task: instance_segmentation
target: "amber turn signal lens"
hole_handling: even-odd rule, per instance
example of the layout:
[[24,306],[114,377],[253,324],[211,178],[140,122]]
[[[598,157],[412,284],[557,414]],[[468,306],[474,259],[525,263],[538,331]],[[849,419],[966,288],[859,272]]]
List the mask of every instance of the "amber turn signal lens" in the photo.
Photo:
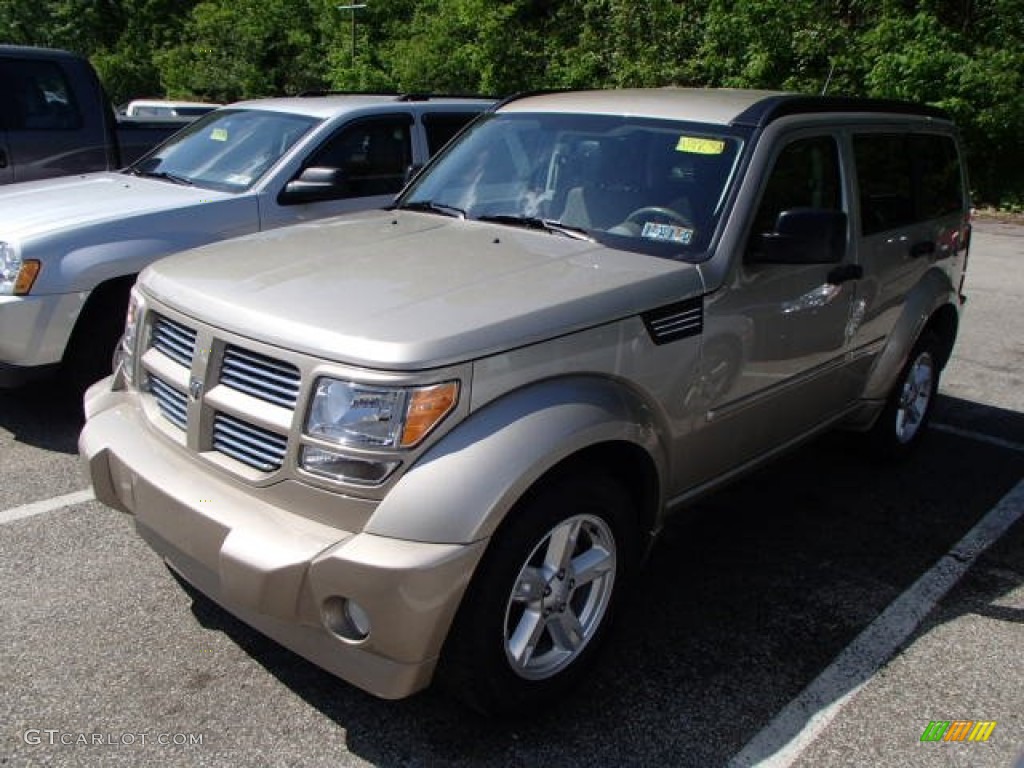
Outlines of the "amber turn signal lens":
[[41,268],[41,263],[37,260],[25,260],[22,264],[15,282],[13,291],[14,295],[25,295],[29,293]]
[[426,436],[454,407],[458,396],[458,382],[447,382],[422,389],[417,389],[410,392],[405,425],[400,444],[403,448],[413,446]]

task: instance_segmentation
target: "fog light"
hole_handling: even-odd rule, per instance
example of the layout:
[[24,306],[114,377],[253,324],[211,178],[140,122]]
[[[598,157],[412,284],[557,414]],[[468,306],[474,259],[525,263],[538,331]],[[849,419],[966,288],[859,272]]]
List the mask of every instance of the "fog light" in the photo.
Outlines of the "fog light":
[[398,467],[400,462],[394,461],[388,462],[359,459],[311,446],[303,446],[301,456],[301,467],[307,471],[333,479],[363,485],[375,485],[381,483]]
[[366,639],[370,633],[370,619],[365,610],[356,602],[348,598],[333,596],[323,602],[321,610],[322,622],[329,631],[343,639],[352,642],[360,642]]

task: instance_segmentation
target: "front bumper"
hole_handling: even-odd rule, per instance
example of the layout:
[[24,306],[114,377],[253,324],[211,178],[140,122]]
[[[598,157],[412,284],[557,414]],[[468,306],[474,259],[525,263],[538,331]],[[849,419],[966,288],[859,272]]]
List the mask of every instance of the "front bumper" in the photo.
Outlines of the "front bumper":
[[[150,428],[131,394],[111,391],[109,378],[93,386],[86,395],[87,422],[78,443],[98,500],[134,515],[139,533],[177,572],[212,599],[250,625],[332,673],[382,698],[402,698],[428,685],[457,606],[487,542],[458,545],[423,543],[352,532],[311,520],[264,500],[259,492],[192,460],[184,449],[168,443]],[[361,641],[346,640],[328,630],[320,617],[325,600],[339,597],[356,601],[365,611],[371,622],[371,633]]]
[[72,330],[89,293],[72,293],[35,296],[0,296],[0,386],[8,387],[26,383],[52,370],[61,360]]

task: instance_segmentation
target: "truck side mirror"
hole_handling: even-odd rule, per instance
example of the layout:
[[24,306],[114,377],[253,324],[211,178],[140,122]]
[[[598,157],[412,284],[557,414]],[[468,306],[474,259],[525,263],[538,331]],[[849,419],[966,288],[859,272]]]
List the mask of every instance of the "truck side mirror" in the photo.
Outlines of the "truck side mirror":
[[344,196],[348,189],[348,184],[345,172],[339,168],[314,166],[304,169],[298,177],[288,182],[278,197],[278,202],[283,205],[292,205],[334,199]]
[[784,264],[824,264],[841,262],[845,254],[847,216],[845,212],[827,209],[805,208],[795,208],[780,212],[777,218],[774,231],[757,235],[758,246],[748,253],[748,261],[755,263]]

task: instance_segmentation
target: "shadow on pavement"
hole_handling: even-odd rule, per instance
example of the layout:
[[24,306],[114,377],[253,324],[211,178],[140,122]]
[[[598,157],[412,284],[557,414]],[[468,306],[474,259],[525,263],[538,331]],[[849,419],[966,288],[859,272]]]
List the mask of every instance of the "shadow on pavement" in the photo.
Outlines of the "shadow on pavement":
[[[255,632],[191,589],[194,613],[203,625],[225,632],[285,685],[345,730],[347,751],[376,765],[533,765],[544,764],[713,766],[725,764],[899,596],[966,534],[1024,475],[1024,453],[933,429],[918,452],[902,465],[881,466],[851,448],[850,435],[830,434],[697,504],[685,518],[672,519],[637,579],[594,675],[581,688],[543,713],[526,712],[514,721],[483,720],[433,689],[399,702],[382,702],[337,680]],[[939,409],[943,422],[978,429],[1017,423],[1023,416],[946,398]],[[999,596],[1024,582],[1019,557],[971,606],[1018,623],[1022,616],[994,605]]]

